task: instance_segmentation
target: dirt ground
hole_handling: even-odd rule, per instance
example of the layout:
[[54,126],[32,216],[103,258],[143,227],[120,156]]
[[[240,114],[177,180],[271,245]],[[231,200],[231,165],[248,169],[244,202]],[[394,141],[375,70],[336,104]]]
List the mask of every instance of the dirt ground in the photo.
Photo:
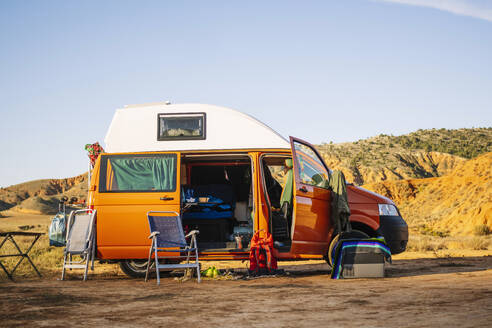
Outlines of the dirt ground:
[[154,279],[146,283],[141,279],[131,279],[119,274],[92,274],[87,282],[80,281],[80,274],[71,274],[68,281],[59,281],[53,275],[42,279],[21,277],[14,282],[0,280],[0,326],[39,326],[60,327],[69,325],[133,327],[138,326],[169,327],[324,327],[383,327],[490,327],[492,323],[492,256],[477,257],[397,260],[387,268],[385,279],[330,280],[328,266],[321,263],[283,266],[287,274],[283,276],[232,280],[205,280],[199,284],[194,280],[180,282],[171,277],[163,278],[159,287]]

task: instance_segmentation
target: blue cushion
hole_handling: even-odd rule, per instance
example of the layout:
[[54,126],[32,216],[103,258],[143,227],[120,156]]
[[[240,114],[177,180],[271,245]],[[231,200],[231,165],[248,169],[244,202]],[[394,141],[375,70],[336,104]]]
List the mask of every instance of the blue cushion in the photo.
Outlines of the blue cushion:
[[233,217],[233,212],[231,211],[213,211],[209,210],[211,211],[201,212],[187,212],[183,213],[183,219],[212,219],[229,218]]

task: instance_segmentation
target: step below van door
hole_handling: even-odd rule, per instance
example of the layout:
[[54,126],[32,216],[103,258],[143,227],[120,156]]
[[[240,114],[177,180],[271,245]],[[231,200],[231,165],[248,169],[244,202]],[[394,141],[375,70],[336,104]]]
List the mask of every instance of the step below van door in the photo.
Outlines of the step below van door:
[[293,165],[295,181],[294,192],[293,224],[292,245],[291,252],[297,254],[315,254],[324,255],[327,251],[329,242],[333,229],[330,218],[330,191],[328,187],[329,179],[329,172],[327,167],[316,149],[310,144],[302,140],[296,138],[290,137],[291,146],[293,155]]
[[148,237],[150,233],[147,215],[148,211],[171,211],[180,213],[180,153],[156,153],[113,155],[101,155],[100,174],[97,192],[94,203],[97,214],[97,243],[99,255],[104,259],[130,259],[147,258],[151,241]]

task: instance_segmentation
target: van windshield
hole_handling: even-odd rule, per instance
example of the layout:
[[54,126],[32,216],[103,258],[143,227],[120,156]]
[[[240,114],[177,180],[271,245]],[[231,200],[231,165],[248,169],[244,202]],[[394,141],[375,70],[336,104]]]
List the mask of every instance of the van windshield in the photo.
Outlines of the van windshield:
[[100,192],[168,192],[176,190],[176,169],[177,156],[174,154],[157,154],[153,155],[125,155],[103,156],[101,159]]

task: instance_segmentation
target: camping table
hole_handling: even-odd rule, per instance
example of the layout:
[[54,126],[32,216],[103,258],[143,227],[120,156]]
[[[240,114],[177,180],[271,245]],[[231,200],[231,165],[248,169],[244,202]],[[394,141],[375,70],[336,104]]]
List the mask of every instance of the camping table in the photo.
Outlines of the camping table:
[[[28,255],[29,252],[40,237],[44,233],[30,232],[15,231],[13,232],[0,232],[0,237],[4,237],[0,244],[0,250],[3,246],[7,240],[10,240],[18,251],[18,253],[4,255],[0,255],[0,259],[7,257],[21,257],[11,272],[9,272],[5,266],[0,262],[0,266],[6,273],[9,279],[13,280],[13,274],[25,257],[37,273],[40,278],[42,276],[31,260]],[[32,243],[28,249],[24,253],[15,241],[14,236],[21,236],[34,237]]]

